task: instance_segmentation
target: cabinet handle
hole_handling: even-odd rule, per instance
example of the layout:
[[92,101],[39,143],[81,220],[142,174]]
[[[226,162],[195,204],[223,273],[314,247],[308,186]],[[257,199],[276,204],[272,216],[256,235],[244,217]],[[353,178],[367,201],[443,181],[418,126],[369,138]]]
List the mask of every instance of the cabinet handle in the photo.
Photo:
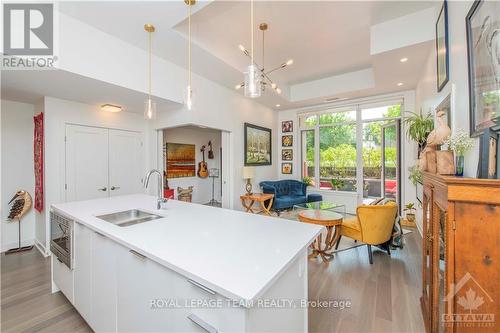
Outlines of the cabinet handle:
[[206,287],[199,283],[193,280],[189,279],[187,281],[197,287],[215,296],[216,292],[207,287]]
[[107,187],[102,187],[104,188],[99,188],[96,190],[100,191],[104,191],[104,193],[107,189]]
[[209,333],[218,333],[218,330],[212,326],[207,323],[197,316],[193,314],[190,314],[190,315],[186,317],[193,322],[195,324],[204,330]]
[[118,186],[113,186],[109,189],[113,190],[117,190],[121,188]]
[[142,260],[145,260],[147,257],[134,250],[130,249],[132,250],[129,250],[129,252]]
[[105,238],[107,237],[103,234],[96,231],[94,231],[95,233],[96,234],[101,237],[104,238]]

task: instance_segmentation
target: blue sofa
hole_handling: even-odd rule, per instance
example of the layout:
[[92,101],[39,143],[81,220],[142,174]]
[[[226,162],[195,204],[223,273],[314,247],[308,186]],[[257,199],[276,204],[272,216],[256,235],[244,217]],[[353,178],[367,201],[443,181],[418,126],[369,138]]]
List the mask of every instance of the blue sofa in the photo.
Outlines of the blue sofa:
[[274,199],[272,207],[273,210],[279,212],[283,210],[291,208],[295,205],[308,202],[321,201],[322,199],[320,195],[314,194],[307,195],[306,193],[307,185],[301,181],[293,180],[281,180],[277,181],[262,181],[259,185],[261,186],[263,193],[274,194]]

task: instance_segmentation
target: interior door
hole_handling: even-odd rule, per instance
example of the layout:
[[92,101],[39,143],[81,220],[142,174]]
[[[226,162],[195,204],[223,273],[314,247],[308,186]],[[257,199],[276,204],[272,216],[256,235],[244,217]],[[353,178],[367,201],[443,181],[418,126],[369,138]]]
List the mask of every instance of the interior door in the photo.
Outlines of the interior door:
[[66,201],[75,201],[99,198],[108,197],[109,188],[108,183],[108,129],[75,125],[66,125],[66,150],[65,154],[66,164]]
[[109,176],[110,196],[114,196],[141,193],[144,193],[142,183],[142,179],[144,171],[144,159],[140,133],[137,132],[109,129]]
[[398,120],[382,126],[382,179],[382,191],[383,197],[395,200],[400,208],[401,204],[400,177],[400,121]]

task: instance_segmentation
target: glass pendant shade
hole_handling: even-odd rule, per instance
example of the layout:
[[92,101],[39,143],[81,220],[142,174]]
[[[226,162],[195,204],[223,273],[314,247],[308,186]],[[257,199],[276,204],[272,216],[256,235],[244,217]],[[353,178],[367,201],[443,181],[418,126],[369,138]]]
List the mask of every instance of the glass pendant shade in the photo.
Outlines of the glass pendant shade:
[[152,120],[156,119],[156,103],[150,98],[148,98],[145,102],[144,118],[147,120]]
[[184,104],[188,110],[192,110],[193,108],[193,93],[192,89],[190,85],[188,85],[185,90],[184,97]]
[[261,96],[261,92],[260,71],[256,65],[252,64],[247,67],[247,71],[245,73],[245,87],[244,85],[245,90],[244,92],[246,97],[256,98]]

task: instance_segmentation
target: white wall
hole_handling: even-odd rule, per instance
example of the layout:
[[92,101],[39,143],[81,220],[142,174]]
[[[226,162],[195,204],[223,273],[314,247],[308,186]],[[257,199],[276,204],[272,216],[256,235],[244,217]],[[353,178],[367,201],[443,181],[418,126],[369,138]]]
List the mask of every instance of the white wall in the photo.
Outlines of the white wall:
[[[469,132],[469,104],[467,50],[465,18],[474,1],[448,1],[448,20],[449,42],[449,81],[440,93],[437,92],[436,76],[436,51],[434,47],[429,56],[425,67],[422,71],[422,75],[418,83],[416,90],[416,102],[417,110],[421,109],[425,112],[430,111],[434,113],[434,109],[451,93],[452,86],[455,86],[455,100],[450,102],[455,106],[452,110],[451,121],[452,132],[462,129]],[[479,140],[475,138],[475,147],[465,155],[465,165],[464,176],[469,177],[475,177],[476,175],[479,154],[478,147]],[[436,11],[436,18],[438,14]]]
[[[242,178],[242,169],[244,162],[244,123],[246,122],[272,129],[274,139],[277,128],[277,113],[271,109],[258,103],[254,100],[247,98],[232,90],[228,89],[197,75],[193,74],[192,83],[194,94],[194,105],[191,111],[184,108],[166,112],[160,112],[155,125],[156,129],[193,124],[221,130],[230,133],[229,148],[222,146],[230,152],[229,171],[226,175],[230,184],[230,203],[229,207],[240,210],[242,209],[239,198],[245,191],[245,182]],[[255,167],[255,177],[252,182],[256,191],[260,181],[277,179],[276,167],[278,160],[278,142],[273,139],[273,165]],[[156,157],[151,161],[151,165],[162,166]],[[154,147],[151,155],[157,155],[158,147]],[[155,140],[156,134],[150,139]]]
[[[34,105],[4,100],[1,100],[1,150],[2,154],[1,177],[1,204],[2,208],[1,217],[1,226],[2,240],[1,252],[18,246],[18,225],[17,221],[7,222],[7,218],[9,213],[10,208],[7,204],[17,190],[22,189],[27,191],[34,199],[34,168],[33,157]],[[21,219],[21,240],[22,246],[32,245],[35,237],[35,218],[34,207]]]
[[[45,97],[42,103],[45,116],[44,120],[45,124],[45,200],[44,211],[37,222],[37,240],[48,249],[49,235],[50,227],[48,210],[52,204],[60,203],[65,201],[65,143],[64,141],[66,124],[72,124],[119,129],[142,132],[144,144],[147,147],[149,143],[149,136],[145,134],[148,129],[148,125],[141,114],[126,112],[114,113],[104,112],[100,110],[99,106],[85,104],[49,97]],[[148,167],[147,162],[149,159],[147,148],[144,164],[144,173]],[[45,231],[45,237],[43,240],[43,231]]]
[[[216,168],[220,170],[220,158],[221,136],[221,131],[215,130],[198,128],[190,126],[184,127],[170,128],[163,131],[163,143],[171,143],[194,144],[196,152],[196,164],[202,160],[202,153],[200,150],[203,145],[206,145],[205,160],[208,164],[208,168]],[[192,202],[204,204],[210,201],[212,197],[212,178],[203,178],[196,177],[174,178],[168,179],[169,187],[175,190],[175,196],[177,199],[177,187],[187,188],[189,186],[194,186]],[[217,201],[221,202],[220,187],[220,178],[215,178],[214,196]],[[208,142],[211,140],[214,154],[214,159],[208,159]]]

